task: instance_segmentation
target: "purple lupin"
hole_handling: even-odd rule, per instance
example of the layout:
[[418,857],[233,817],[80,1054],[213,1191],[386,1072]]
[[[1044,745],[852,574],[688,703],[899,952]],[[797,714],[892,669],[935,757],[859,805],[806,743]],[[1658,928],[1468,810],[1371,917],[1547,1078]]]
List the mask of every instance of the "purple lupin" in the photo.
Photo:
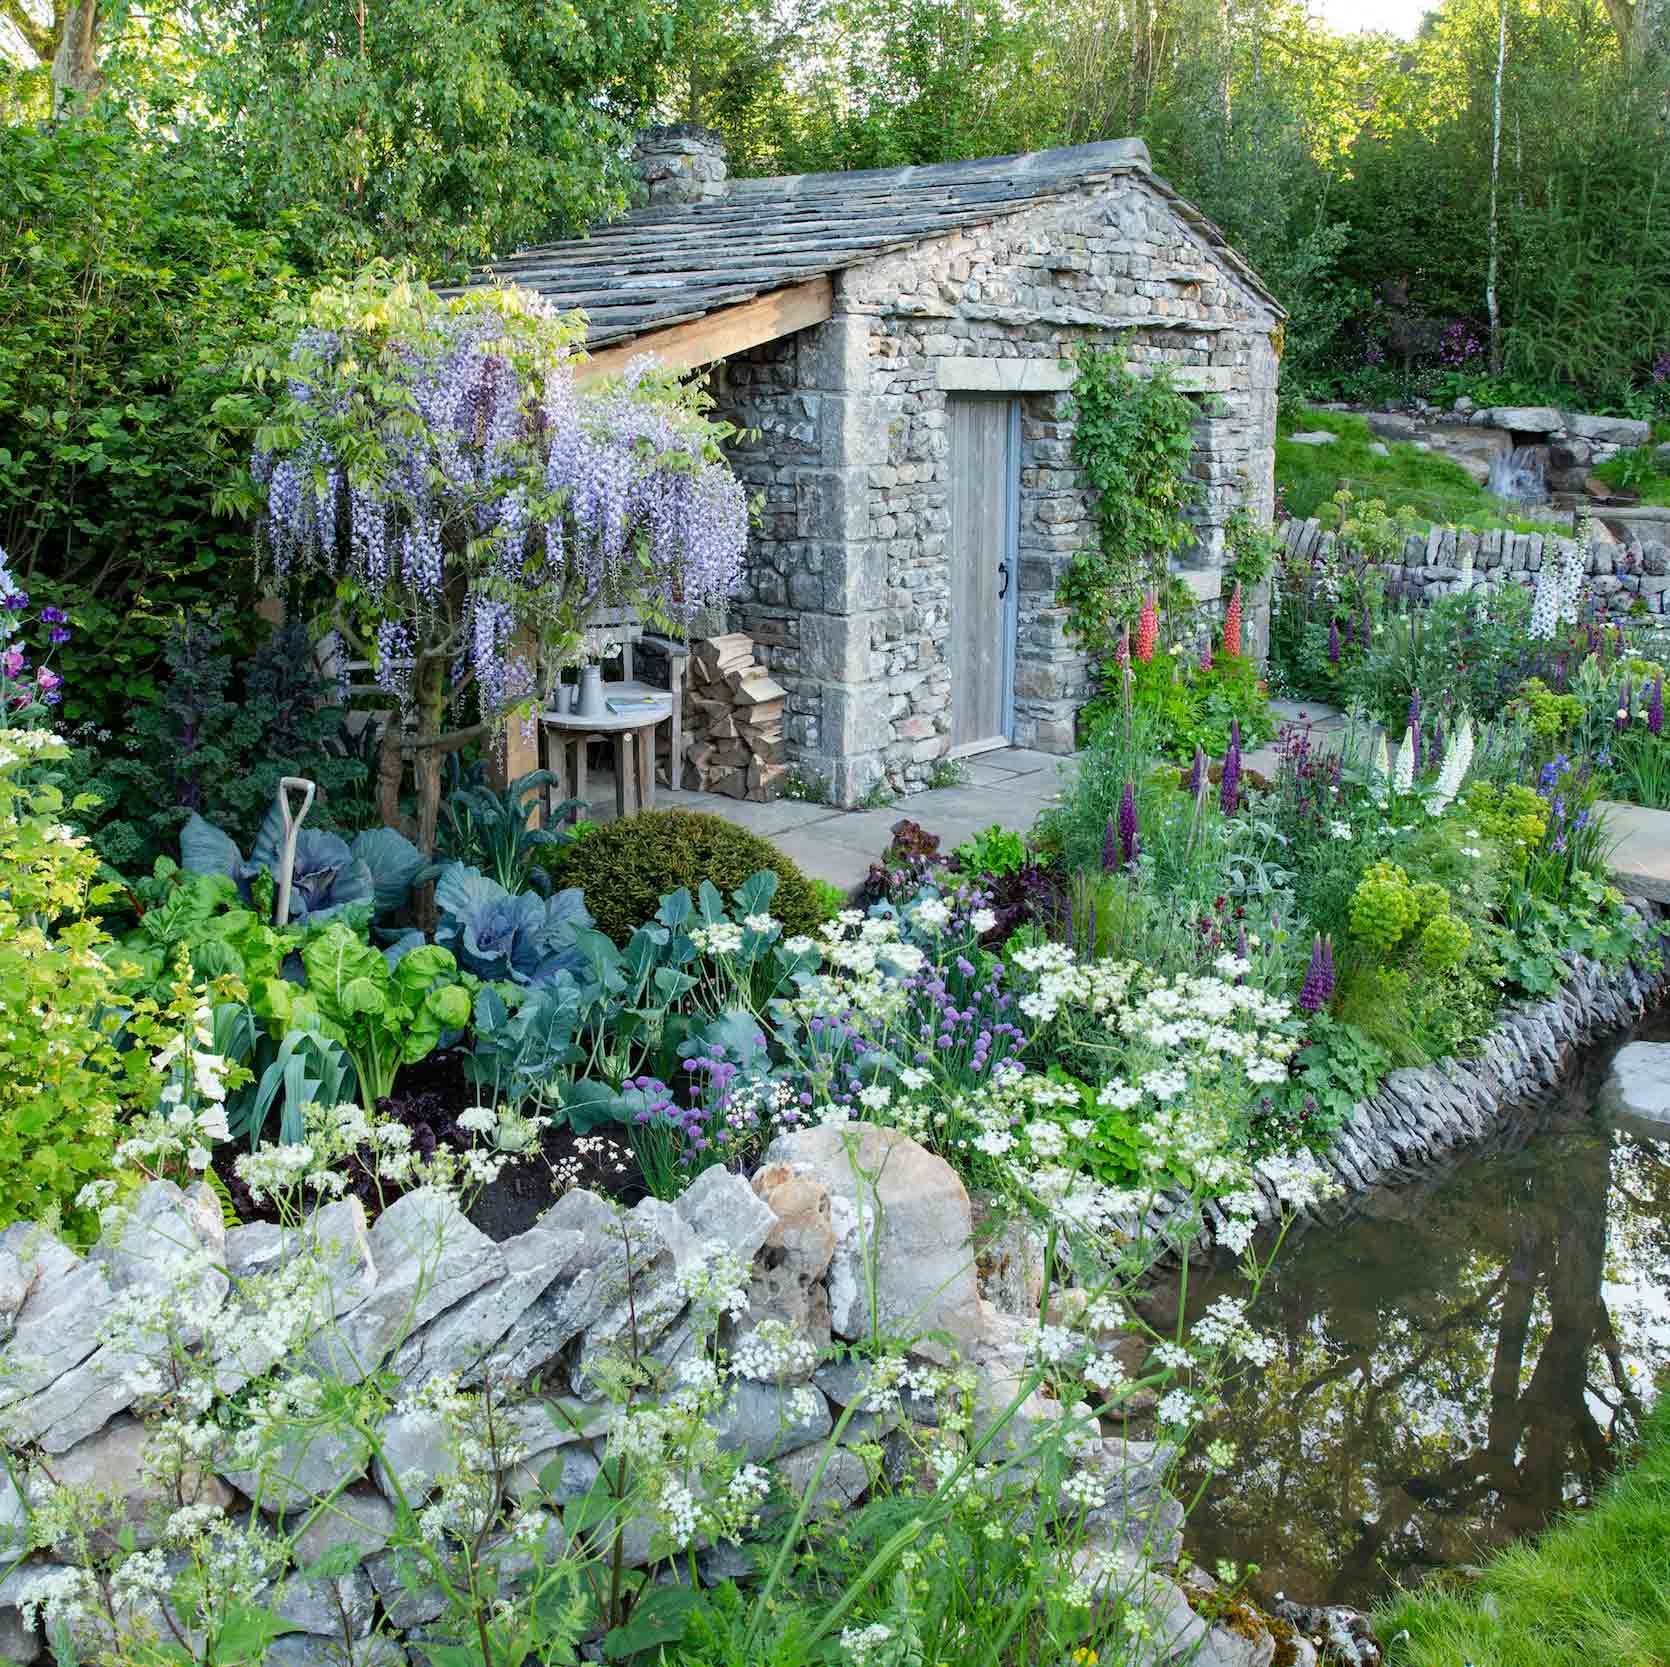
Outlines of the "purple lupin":
[[1197,742],[1192,769],[1186,784],[1186,788],[1191,797],[1197,797],[1206,774],[1206,760],[1202,747]]
[[1647,730],[1656,737],[1662,735],[1664,723],[1664,682],[1662,672],[1656,675],[1647,710]]
[[1118,816],[1118,830],[1123,863],[1130,866],[1141,853],[1133,784],[1127,780],[1123,790]]
[[1322,939],[1319,933],[1313,940],[1313,949],[1298,999],[1298,1007],[1306,1013],[1315,1014],[1326,1006],[1330,993]]
[[1233,815],[1238,807],[1241,769],[1241,745],[1238,719],[1231,719],[1229,741],[1222,768],[1220,800],[1220,807],[1224,815]]

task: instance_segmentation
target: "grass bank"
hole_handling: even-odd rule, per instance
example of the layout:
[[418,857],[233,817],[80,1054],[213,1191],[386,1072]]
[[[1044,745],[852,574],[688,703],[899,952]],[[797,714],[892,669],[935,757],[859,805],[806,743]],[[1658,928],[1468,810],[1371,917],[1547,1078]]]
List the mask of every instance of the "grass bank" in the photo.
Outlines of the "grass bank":
[[[1501,503],[1452,460],[1405,442],[1379,442],[1361,416],[1302,407],[1293,423],[1284,422],[1276,440],[1275,478],[1290,513],[1300,518],[1331,515],[1333,495],[1345,485],[1360,499],[1379,498],[1393,515],[1405,508],[1423,524],[1446,523],[1482,529],[1508,526],[1518,530],[1539,530],[1544,524],[1503,515]],[[1332,445],[1296,445],[1288,436],[1294,432],[1328,431],[1339,436]]]
[[1670,1662],[1670,1398],[1667,1394],[1646,1424],[1632,1464],[1609,1481],[1593,1508],[1566,1518],[1539,1538],[1511,1547],[1491,1560],[1482,1578],[1461,1593],[1445,1593],[1435,1585],[1397,1599],[1376,1617],[1377,1629],[1384,1640],[1408,1632],[1389,1652],[1391,1667],[1653,1667]]

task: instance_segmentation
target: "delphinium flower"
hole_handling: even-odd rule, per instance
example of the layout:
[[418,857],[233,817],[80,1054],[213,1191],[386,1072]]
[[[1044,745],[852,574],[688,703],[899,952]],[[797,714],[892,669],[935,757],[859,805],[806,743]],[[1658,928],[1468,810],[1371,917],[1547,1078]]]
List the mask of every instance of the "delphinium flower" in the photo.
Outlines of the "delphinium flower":
[[1147,663],[1152,660],[1158,636],[1158,615],[1157,604],[1154,594],[1150,591],[1144,597],[1139,614],[1136,640],[1134,649],[1135,659]]
[[1240,657],[1243,619],[1243,592],[1241,582],[1236,582],[1225,615],[1223,637],[1223,652],[1228,659]]
[[1241,745],[1238,719],[1231,719],[1228,747],[1223,761],[1220,791],[1220,807],[1225,815],[1233,815],[1238,807],[1241,770]]
[[1534,641],[1548,641],[1553,639],[1558,621],[1560,605],[1560,585],[1552,562],[1545,560],[1538,572],[1531,618],[1528,627],[1528,636]]
[[1338,665],[1341,659],[1341,642],[1337,618],[1330,621],[1327,652],[1328,659],[1331,664]]
[[1120,848],[1123,864],[1128,866],[1135,862],[1140,854],[1140,845],[1133,783],[1127,781],[1123,789],[1118,816],[1118,831]]

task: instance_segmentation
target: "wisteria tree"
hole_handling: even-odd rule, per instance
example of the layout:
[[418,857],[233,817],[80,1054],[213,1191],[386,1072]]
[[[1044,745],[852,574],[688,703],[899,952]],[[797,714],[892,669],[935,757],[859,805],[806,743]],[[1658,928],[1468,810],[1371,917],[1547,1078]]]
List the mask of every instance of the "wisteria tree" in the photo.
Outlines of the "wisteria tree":
[[258,436],[253,475],[265,492],[259,540],[277,581],[322,580],[334,596],[332,621],[412,719],[409,735],[392,723],[384,739],[378,798],[386,821],[397,826],[405,759],[411,758],[417,806],[413,836],[426,854],[433,851],[444,755],[530,714],[597,607],[629,606],[658,628],[677,629],[732,591],[741,569],[748,521],[745,495],[718,449],[731,430],[705,416],[706,396],[645,364],[593,390],[576,386],[578,320],[558,317],[528,291],[475,289],[449,299],[379,268],[347,287],[317,291],[257,377],[283,381],[285,396]]

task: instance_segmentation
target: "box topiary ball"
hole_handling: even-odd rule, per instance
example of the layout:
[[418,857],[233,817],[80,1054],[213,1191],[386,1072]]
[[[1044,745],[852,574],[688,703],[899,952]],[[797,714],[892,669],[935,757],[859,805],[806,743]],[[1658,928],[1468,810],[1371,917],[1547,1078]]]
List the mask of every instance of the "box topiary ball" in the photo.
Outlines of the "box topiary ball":
[[783,923],[785,935],[814,932],[828,916],[828,906],[799,867],[768,840],[719,817],[691,811],[648,811],[594,826],[571,845],[540,852],[557,887],[580,886],[599,930],[622,945],[636,927],[653,918],[661,897],[684,886],[695,896],[703,880],[711,881],[729,903],[731,893],[755,873],[770,868],[780,879],[770,912]]

